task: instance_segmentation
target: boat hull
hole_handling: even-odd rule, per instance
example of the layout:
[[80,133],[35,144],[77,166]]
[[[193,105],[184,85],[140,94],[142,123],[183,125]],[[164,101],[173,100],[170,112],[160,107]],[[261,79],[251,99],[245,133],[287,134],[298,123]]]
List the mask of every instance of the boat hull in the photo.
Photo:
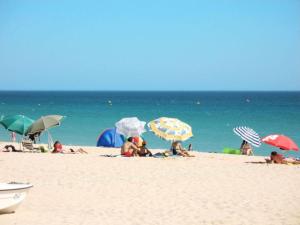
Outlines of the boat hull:
[[19,205],[25,198],[29,190],[32,186],[33,185],[27,184],[15,184],[17,183],[11,184],[6,184],[0,183],[0,213],[10,213],[14,212]]

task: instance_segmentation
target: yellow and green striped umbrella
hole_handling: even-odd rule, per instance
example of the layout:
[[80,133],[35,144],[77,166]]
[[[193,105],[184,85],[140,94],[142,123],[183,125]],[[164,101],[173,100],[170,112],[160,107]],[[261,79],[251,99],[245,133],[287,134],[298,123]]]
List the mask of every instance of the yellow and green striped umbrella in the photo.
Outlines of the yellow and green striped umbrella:
[[171,141],[184,141],[188,139],[193,136],[191,126],[175,118],[162,117],[148,123],[148,126],[153,133],[159,137],[166,140]]

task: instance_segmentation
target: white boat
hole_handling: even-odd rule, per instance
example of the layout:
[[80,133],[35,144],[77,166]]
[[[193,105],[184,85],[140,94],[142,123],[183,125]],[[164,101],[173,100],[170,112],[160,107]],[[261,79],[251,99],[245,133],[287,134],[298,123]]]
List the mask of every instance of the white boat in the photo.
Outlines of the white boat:
[[11,213],[15,211],[15,210],[18,206],[25,198],[29,189],[33,187],[34,186],[30,184],[18,183],[12,182],[14,183],[0,183],[0,213]]

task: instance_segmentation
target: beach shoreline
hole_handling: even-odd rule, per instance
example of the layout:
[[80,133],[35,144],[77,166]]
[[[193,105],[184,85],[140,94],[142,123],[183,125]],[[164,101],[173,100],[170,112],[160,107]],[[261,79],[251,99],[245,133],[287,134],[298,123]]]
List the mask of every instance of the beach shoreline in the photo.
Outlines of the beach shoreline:
[[[209,92],[202,91],[188,92],[177,91],[173,92],[118,92],[76,91],[72,92],[64,91],[41,91],[13,92],[1,92],[0,112],[5,116],[21,114],[35,120],[47,115],[58,115],[66,116],[59,127],[49,129],[54,141],[59,140],[64,144],[90,146],[96,145],[99,135],[104,131],[115,126],[116,122],[123,118],[133,116],[137,117],[142,121],[149,122],[160,117],[171,117],[179,119],[192,127],[193,137],[184,143],[184,147],[191,143],[193,148],[201,151],[208,150],[215,152],[222,152],[224,148],[239,148],[243,140],[233,132],[233,128],[240,126],[248,126],[255,130],[262,137],[276,133],[283,134],[293,139],[296,143],[300,143],[299,135],[299,103],[300,96],[299,92],[219,92],[215,91]],[[142,137],[147,141],[149,148],[170,148],[170,142],[159,139],[153,132],[145,132]],[[269,155],[274,147],[264,144],[259,148],[254,148],[254,155]],[[11,135],[3,129],[0,141],[10,141]],[[43,132],[39,138],[42,143],[48,143],[48,132]],[[300,157],[299,152],[289,151],[286,155],[294,157]],[[290,107],[280,107],[286,104]],[[111,106],[108,101],[112,102]]]

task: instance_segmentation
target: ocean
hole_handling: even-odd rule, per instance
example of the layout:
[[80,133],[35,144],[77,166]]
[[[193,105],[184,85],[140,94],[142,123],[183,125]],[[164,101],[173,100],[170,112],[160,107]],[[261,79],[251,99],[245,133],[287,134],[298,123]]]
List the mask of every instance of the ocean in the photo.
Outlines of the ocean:
[[[189,92],[171,91],[138,91],[134,92],[128,91],[0,91],[0,115],[8,115],[23,114],[33,119],[38,119],[41,115],[58,114],[66,116],[60,127],[49,129],[54,140],[60,140],[63,144],[82,145],[96,145],[97,139],[100,133],[107,128],[113,127],[116,122],[122,118],[135,116],[144,121],[148,122],[161,116],[178,118],[192,126],[194,137],[183,143],[185,147],[191,142],[194,150],[212,152],[221,152],[224,147],[238,148],[243,140],[232,132],[235,126],[247,126],[253,128],[261,137],[276,133],[288,135],[300,146],[300,92],[212,92],[193,91]],[[150,148],[169,148],[170,142],[160,139],[150,132],[146,132],[143,136]],[[254,148],[255,155],[269,155],[272,150],[278,149],[264,144],[259,148]],[[9,133],[1,125],[0,130],[0,140],[10,140]],[[285,155],[300,156],[299,152],[286,152]],[[42,135],[42,141],[47,143],[47,135]]]

